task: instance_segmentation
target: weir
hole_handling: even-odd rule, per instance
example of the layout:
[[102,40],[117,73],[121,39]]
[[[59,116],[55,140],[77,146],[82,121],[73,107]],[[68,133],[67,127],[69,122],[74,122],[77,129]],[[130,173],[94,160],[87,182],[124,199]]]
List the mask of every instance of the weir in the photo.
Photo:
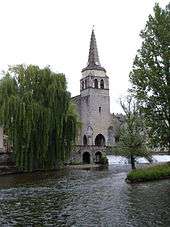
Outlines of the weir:
[[[110,165],[114,164],[121,165],[125,165],[129,164],[128,158],[122,156],[108,155],[107,156],[109,164]],[[166,162],[170,162],[170,155],[160,154],[156,154],[158,155],[153,155],[151,156],[153,161],[152,163],[159,163]],[[151,163],[145,158],[143,157],[140,157],[136,158],[136,163],[139,164],[147,164]]]

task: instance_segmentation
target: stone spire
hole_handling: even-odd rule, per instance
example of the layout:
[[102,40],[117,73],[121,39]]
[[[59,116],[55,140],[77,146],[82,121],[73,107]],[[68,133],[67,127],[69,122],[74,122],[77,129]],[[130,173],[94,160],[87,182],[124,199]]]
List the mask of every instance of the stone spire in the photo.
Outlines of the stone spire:
[[94,27],[92,30],[90,44],[89,54],[87,66],[81,71],[83,72],[87,70],[100,70],[106,72],[106,70],[102,67],[101,66],[98,54],[97,46],[96,41],[94,30]]

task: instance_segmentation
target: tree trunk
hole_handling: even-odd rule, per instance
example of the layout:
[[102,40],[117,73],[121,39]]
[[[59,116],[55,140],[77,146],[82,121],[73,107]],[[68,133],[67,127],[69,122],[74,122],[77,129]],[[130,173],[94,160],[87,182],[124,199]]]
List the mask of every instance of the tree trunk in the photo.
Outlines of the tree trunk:
[[135,163],[135,159],[133,155],[131,155],[130,158],[132,170],[136,169]]
[[169,142],[168,154],[170,155],[170,144]]

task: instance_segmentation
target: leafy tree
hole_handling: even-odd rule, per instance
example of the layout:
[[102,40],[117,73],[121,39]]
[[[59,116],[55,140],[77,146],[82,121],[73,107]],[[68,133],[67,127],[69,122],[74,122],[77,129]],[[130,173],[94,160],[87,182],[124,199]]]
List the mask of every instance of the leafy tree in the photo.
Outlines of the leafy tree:
[[141,36],[143,40],[141,49],[138,50],[133,66],[133,68],[130,74],[130,80],[132,84],[132,91],[141,106],[141,110],[142,110],[146,120],[147,125],[150,129],[150,136],[152,139],[152,145],[156,147],[170,150],[170,8],[168,5],[165,9],[161,9],[157,3],[154,8],[154,16],[150,15],[145,28],[141,32],[140,36]]
[[23,65],[19,65],[11,67],[0,81],[0,116],[1,124],[6,132],[13,147],[13,151],[15,155],[16,162],[16,166],[23,170],[30,170],[43,168],[55,168],[57,163],[65,160],[68,156],[76,136],[77,122],[77,118],[71,105],[69,92],[66,89],[66,80],[64,74],[57,74],[51,71],[49,67],[41,69],[37,66],[31,65],[27,66]]
[[135,157],[139,156],[145,157],[149,157],[149,153],[147,147],[147,132],[144,123],[143,117],[140,112],[138,106],[132,98],[132,97],[128,96],[126,102],[121,101],[121,105],[125,114],[124,117],[124,122],[121,127],[120,130],[120,135],[118,144],[116,149],[118,154],[126,156],[130,159],[132,167],[132,169],[135,169]]

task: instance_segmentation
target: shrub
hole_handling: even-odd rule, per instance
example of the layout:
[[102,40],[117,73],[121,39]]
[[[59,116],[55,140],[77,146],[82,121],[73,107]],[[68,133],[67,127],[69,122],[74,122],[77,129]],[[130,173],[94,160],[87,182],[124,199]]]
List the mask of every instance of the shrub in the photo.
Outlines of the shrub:
[[108,160],[106,156],[102,155],[101,159],[100,160],[100,164],[104,165],[108,165]]
[[170,161],[169,163],[153,166],[146,168],[139,169],[131,171],[127,176],[127,180],[130,182],[140,182],[156,180],[167,178],[169,178],[170,176]]

